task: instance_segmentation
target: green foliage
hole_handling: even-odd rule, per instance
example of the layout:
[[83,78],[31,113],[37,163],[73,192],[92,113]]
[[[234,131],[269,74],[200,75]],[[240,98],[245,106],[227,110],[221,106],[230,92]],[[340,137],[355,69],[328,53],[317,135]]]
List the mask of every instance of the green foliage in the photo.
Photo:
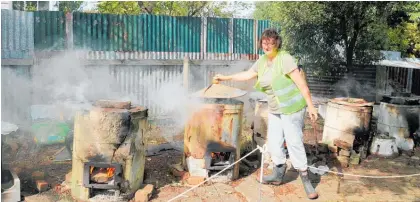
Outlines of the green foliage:
[[[137,15],[143,13],[147,14],[160,15],[178,16],[213,17],[231,17],[234,15],[234,11],[227,11],[226,8],[233,2],[222,2],[200,1],[140,1],[136,2],[132,1],[103,1],[98,4],[98,10],[100,13],[119,14],[128,14]],[[235,2],[235,6],[242,8],[247,8],[247,4],[240,2]]]
[[100,13],[115,14],[123,14],[136,15],[140,14],[140,9],[138,3],[134,1],[103,1],[98,4],[98,10]]
[[254,16],[258,19],[268,19],[277,22],[281,25],[281,33],[284,43],[284,48],[293,54],[303,59],[307,64],[313,64],[312,68],[318,67],[327,68],[340,63],[350,67],[355,63],[370,63],[380,58],[377,50],[381,50],[386,45],[387,35],[383,30],[387,28],[386,20],[393,10],[397,2],[257,2]]
[[36,11],[37,9],[37,2],[35,1],[26,1],[26,3],[23,1],[13,1],[12,4],[12,8],[13,10],[28,11]]
[[76,11],[79,9],[83,2],[84,1],[59,1],[58,7],[59,5],[59,11],[63,11],[65,13]]
[[[12,7],[14,10],[29,11],[37,11],[37,4],[41,2],[33,1],[26,1],[26,5],[24,1],[13,1],[12,6]],[[79,9],[83,2],[84,1],[59,1],[58,3],[59,11],[63,11],[66,13],[75,11]]]
[[415,47],[415,51],[420,50],[420,2],[407,2],[407,3],[399,5],[398,9],[397,7],[398,12],[403,12],[408,14],[410,20],[405,20],[398,24],[398,26],[388,28],[388,35],[389,41],[388,46],[389,50],[398,51],[402,53],[403,57],[414,57],[414,55],[406,53],[410,45],[410,42],[414,43]]

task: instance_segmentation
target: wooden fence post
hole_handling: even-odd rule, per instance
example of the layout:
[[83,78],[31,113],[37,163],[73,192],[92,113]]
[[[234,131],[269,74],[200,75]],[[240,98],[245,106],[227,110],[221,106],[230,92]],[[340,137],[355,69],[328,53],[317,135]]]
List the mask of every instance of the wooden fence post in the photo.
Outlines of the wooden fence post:
[[207,17],[202,17],[201,32],[201,49],[200,60],[202,60],[206,59],[207,53]]
[[386,91],[388,79],[387,76],[387,67],[383,66],[376,66],[376,102],[379,102],[382,98],[383,95],[387,93]]
[[189,92],[189,57],[187,56],[184,57],[183,66],[183,85],[187,93]]
[[413,78],[412,80],[413,76],[412,78],[413,74],[413,69],[411,68],[409,68],[407,74],[407,78],[406,78],[407,80],[406,84],[407,84],[406,88],[406,92],[411,93],[412,91],[412,84]]
[[67,49],[73,49],[73,17],[72,13],[68,12],[66,15],[66,35]]
[[228,26],[229,42],[229,58],[230,56],[229,60],[233,60],[235,59],[234,56],[234,52],[233,54],[234,48],[234,44],[233,44],[234,42],[233,37],[234,35],[233,30],[233,26],[234,18],[230,18],[229,21]]

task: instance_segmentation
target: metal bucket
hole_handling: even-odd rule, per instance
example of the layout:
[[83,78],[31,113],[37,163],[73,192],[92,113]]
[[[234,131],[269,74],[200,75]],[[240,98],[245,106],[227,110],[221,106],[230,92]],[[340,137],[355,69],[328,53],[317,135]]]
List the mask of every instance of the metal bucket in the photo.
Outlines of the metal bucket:
[[334,140],[341,140],[347,143],[352,147],[354,143],[355,137],[367,138],[370,130],[370,123],[372,114],[373,104],[362,99],[346,98],[336,98],[329,101],[327,107],[323,133],[322,143],[334,146]]

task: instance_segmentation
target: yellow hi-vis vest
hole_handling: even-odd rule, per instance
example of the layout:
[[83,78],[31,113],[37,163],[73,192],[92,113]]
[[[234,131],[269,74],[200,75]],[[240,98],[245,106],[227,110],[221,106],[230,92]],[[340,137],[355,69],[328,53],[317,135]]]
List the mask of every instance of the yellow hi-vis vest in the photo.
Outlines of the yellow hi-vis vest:
[[[282,59],[284,56],[290,54],[285,51],[280,51],[274,59],[273,64],[274,71],[273,80],[271,84],[272,89],[277,101],[279,108],[280,113],[285,114],[291,114],[297,112],[306,107],[306,102],[300,91],[292,79],[287,75],[283,73],[283,61]],[[266,93],[260,85],[260,79],[267,69],[267,62],[268,58],[265,54],[257,60],[258,70],[258,76],[257,81],[254,87],[257,90]]]

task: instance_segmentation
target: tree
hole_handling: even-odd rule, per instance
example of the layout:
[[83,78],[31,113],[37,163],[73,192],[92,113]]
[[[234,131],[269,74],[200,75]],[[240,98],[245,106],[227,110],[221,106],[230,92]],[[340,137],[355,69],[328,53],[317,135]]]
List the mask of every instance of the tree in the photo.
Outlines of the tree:
[[63,11],[65,13],[71,12],[79,10],[81,6],[83,3],[83,1],[59,1],[58,3],[59,11]]
[[[159,15],[180,16],[207,17],[233,17],[235,11],[225,9],[233,3],[231,2],[222,2],[200,1],[140,1],[136,2],[132,1],[103,1],[98,4],[98,10],[100,13],[119,14],[126,14],[137,15],[142,13],[147,14]],[[240,2],[234,2],[234,6],[241,8],[246,8],[249,6],[247,4]]]
[[419,57],[420,51],[420,2],[407,2],[401,5],[398,8],[388,20],[389,27],[388,30],[388,35],[389,39],[388,48],[389,50],[398,51],[402,53],[403,57]]
[[[38,4],[41,2],[35,1],[13,1],[12,5],[14,10],[29,11],[37,11],[38,9]],[[66,13],[75,11],[79,9],[83,2],[84,1],[60,1],[56,3],[58,3],[59,11],[63,11]],[[45,2],[43,3],[47,3],[49,2]]]
[[277,22],[281,25],[281,31],[284,41],[284,45],[287,50],[299,57],[303,58],[315,67],[329,67],[335,64],[343,64],[350,68],[355,62],[364,64],[372,62],[380,58],[377,50],[381,50],[385,45],[387,38],[387,34],[383,30],[387,28],[386,20],[393,10],[397,2],[260,2],[256,4],[256,9],[254,16],[258,19],[268,19],[272,21]]
[[14,1],[13,0],[12,5],[13,10],[28,11],[36,11],[37,9],[37,1]]
[[140,14],[141,11],[139,7],[137,2],[131,1],[103,1],[98,4],[97,8],[99,13],[116,14],[121,14],[136,15]]

